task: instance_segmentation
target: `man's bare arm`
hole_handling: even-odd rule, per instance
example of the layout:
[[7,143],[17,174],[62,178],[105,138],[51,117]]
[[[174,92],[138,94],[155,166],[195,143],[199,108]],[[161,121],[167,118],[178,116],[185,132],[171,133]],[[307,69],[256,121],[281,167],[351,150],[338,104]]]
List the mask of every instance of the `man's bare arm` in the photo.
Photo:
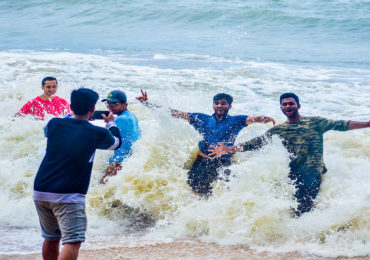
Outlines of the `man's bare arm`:
[[13,117],[24,117],[25,115],[21,112],[20,111],[16,113]]
[[267,123],[272,122],[274,126],[275,124],[275,120],[273,118],[261,115],[259,116],[248,116],[246,120],[246,124],[249,125],[253,123]]
[[221,143],[218,143],[218,146],[214,146],[210,145],[210,149],[208,151],[210,152],[209,155],[212,158],[216,158],[223,155],[228,154],[232,154],[238,152],[257,150],[261,148],[265,145],[268,144],[271,139],[272,134],[271,133],[269,129],[266,133],[258,137],[256,137],[246,142],[237,145],[231,146],[226,146]]
[[210,145],[210,149],[207,151],[211,152],[209,154],[209,156],[213,159],[226,154],[231,154],[242,151],[242,145],[228,146],[226,146],[219,142],[218,145],[219,146],[214,146]]
[[[145,105],[150,108],[161,108],[161,106],[153,104],[148,102],[147,92],[142,90],[141,89],[142,96],[135,98]],[[186,119],[184,120],[190,121],[189,115],[187,112],[183,112],[178,110],[172,109],[170,107],[171,116],[177,118]]]
[[177,118],[186,119],[184,120],[190,121],[190,118],[188,113],[186,112],[179,111],[174,109],[170,109],[171,113],[171,116]]
[[349,124],[350,129],[352,130],[357,129],[366,128],[370,127],[370,121],[366,122],[352,121],[350,121]]

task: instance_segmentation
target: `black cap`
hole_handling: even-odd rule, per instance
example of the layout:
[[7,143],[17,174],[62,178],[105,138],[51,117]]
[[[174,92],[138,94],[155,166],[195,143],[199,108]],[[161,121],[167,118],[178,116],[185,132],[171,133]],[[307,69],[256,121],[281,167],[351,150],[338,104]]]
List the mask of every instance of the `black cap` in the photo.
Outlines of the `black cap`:
[[127,98],[125,93],[122,91],[118,90],[114,90],[108,94],[107,98],[102,100],[102,102],[108,101],[112,102],[116,102],[121,101],[119,102],[125,103],[127,102]]

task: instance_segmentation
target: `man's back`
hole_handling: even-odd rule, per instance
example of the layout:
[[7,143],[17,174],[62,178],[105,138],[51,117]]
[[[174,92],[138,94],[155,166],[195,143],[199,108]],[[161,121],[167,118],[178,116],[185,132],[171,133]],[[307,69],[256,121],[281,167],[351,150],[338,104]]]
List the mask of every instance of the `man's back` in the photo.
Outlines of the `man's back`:
[[95,149],[100,148],[105,149],[112,145],[112,136],[106,129],[92,125],[88,121],[69,118],[64,119],[54,118],[48,124],[45,128],[45,134],[48,139],[47,144],[47,150],[36,177],[34,189],[37,191],[57,193],[77,193],[86,194],[88,188]]

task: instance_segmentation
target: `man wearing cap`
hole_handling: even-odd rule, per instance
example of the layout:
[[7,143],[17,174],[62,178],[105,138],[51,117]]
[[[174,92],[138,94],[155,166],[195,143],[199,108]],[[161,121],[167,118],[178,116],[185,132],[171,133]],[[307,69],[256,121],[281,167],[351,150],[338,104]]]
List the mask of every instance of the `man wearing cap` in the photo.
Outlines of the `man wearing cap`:
[[[71,91],[71,109],[74,115],[69,118],[54,118],[49,121],[44,130],[47,141],[46,153],[35,178],[33,197],[39,219],[44,240],[42,251],[43,259],[77,259],[80,246],[85,239],[85,234],[87,226],[87,219],[85,211],[85,198],[89,185],[93,162],[96,149],[112,150],[119,148],[121,141],[119,130],[114,122],[114,117],[111,112],[108,116],[102,115],[106,124],[106,128],[95,126],[88,122],[94,112],[96,103],[99,97],[95,91],[85,88]],[[64,247],[59,254],[60,239]]]
[[109,163],[105,174],[101,179],[100,183],[104,184],[106,181],[106,177],[116,175],[118,171],[122,169],[122,161],[126,158],[130,156],[132,152],[131,149],[133,143],[139,139],[141,135],[138,123],[137,117],[131,112],[126,108],[128,107],[126,94],[122,91],[118,90],[114,90],[108,94],[107,98],[102,100],[110,111],[117,116],[114,120],[120,132],[122,140],[122,144],[120,149],[114,151],[114,155],[110,158]]

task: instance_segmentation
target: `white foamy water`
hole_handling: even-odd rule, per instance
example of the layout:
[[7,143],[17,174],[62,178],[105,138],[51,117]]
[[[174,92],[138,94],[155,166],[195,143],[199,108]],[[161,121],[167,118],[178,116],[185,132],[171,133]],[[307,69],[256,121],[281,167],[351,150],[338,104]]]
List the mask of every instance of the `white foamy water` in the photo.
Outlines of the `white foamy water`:
[[[132,246],[171,240],[173,238],[194,238],[226,245],[239,245],[272,252],[287,252],[296,251],[327,256],[362,256],[370,254],[370,170],[370,129],[343,132],[330,132],[325,134],[324,157],[328,170],[315,203],[315,209],[298,219],[290,218],[290,208],[297,206],[292,196],[294,189],[287,178],[289,161],[288,154],[278,138],[260,151],[235,154],[231,170],[233,175],[228,182],[215,182],[214,195],[207,200],[198,200],[186,183],[187,173],[197,153],[197,142],[202,138],[186,121],[171,118],[166,109],[152,111],[135,101],[141,88],[147,90],[151,102],[185,111],[212,113],[212,97],[219,92],[225,92],[235,96],[231,114],[270,115],[280,122],[285,120],[279,108],[279,95],[284,92],[295,92],[301,99],[303,115],[318,115],[333,119],[369,120],[370,70],[362,69],[250,62],[192,55],[179,55],[167,56],[159,54],[149,57],[127,57],[122,54],[94,55],[71,53],[18,52],[0,52],[0,143],[0,254],[39,252],[42,241],[32,199],[32,187],[34,178],[45,151],[46,143],[42,129],[46,122],[35,121],[30,118],[12,118],[26,101],[40,94],[40,81],[45,76],[56,76],[59,81],[58,95],[69,100],[70,91],[81,86],[92,88],[103,97],[112,89],[121,89],[127,93],[130,110],[137,115],[142,132],[142,138],[135,144],[133,156],[124,163],[122,171],[105,185],[98,184],[112,152],[99,151],[95,159],[91,183],[87,198],[88,224],[88,236],[84,248],[109,248],[114,237],[114,246],[127,245],[128,239]],[[239,134],[236,143],[248,140],[266,131],[271,125],[256,124],[246,128]],[[98,108],[105,108],[101,103]]]

